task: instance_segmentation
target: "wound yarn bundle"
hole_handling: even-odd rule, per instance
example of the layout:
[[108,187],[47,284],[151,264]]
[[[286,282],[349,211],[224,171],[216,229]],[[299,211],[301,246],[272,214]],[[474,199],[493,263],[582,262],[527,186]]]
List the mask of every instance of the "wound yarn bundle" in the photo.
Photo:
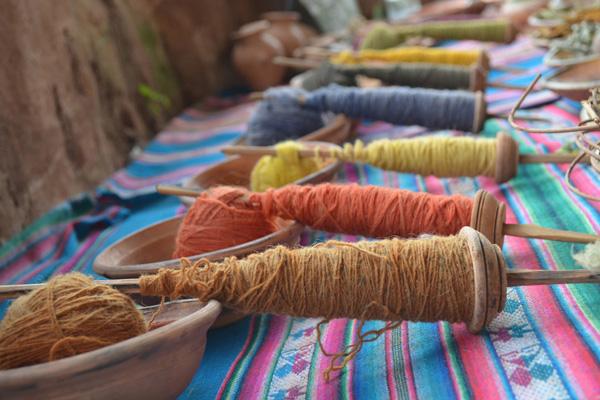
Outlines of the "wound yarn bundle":
[[[424,175],[433,175],[439,177],[485,176],[494,177],[497,163],[497,139],[490,139],[462,137],[450,137],[429,136],[420,138],[404,139],[380,139],[366,145],[358,139],[354,144],[348,143],[344,144],[343,148],[336,148],[329,150],[336,159],[347,162],[368,164],[386,170]],[[302,171],[302,165],[313,158],[307,157],[300,157],[298,153],[302,148],[298,143],[295,147],[285,142],[286,149],[291,153],[286,155],[285,161],[277,156],[265,156],[260,159],[251,175],[251,188],[265,188],[269,183],[278,184],[270,186],[275,188],[291,183],[298,179],[296,175],[286,179],[286,171]],[[281,178],[275,181],[271,176],[277,176]],[[316,148],[315,155],[319,154],[320,149]],[[307,174],[312,170],[306,169]],[[290,152],[296,152],[295,156]]]
[[327,111],[344,114],[351,118],[363,118],[382,121],[398,125],[417,125],[433,129],[453,129],[465,131],[473,131],[478,99],[474,93],[466,91],[397,87],[387,87],[368,89],[341,87],[337,85],[331,85],[305,94],[303,98],[303,106],[320,112]]
[[277,228],[275,218],[266,218],[245,200],[245,191],[240,188],[223,186],[213,188],[198,196],[194,204],[187,212],[178,230],[173,258],[187,257],[233,246],[251,241],[275,232]]
[[[333,356],[330,366],[324,373],[327,381],[332,371],[341,369],[358,353],[365,342],[374,340],[382,333],[397,326],[401,320],[467,322],[473,316],[475,294],[473,264],[466,239],[461,236],[406,240],[393,239],[352,243],[328,242],[313,247],[294,249],[279,246],[261,253],[253,254],[241,260],[231,256],[218,264],[203,260],[192,265],[184,258],[181,269],[163,269],[156,275],[142,276],[139,281],[142,294],[167,297],[194,296],[203,301],[215,299],[227,307],[248,313],[269,313],[295,316],[325,318],[317,327],[317,339],[325,355]],[[349,345],[341,353],[329,354],[323,347],[320,335],[320,324],[335,318],[390,321],[384,329],[359,333],[356,343]]]
[[331,63],[336,64],[362,64],[372,62],[395,63],[417,63],[442,64],[464,66],[469,66],[480,63],[482,59],[486,58],[485,54],[480,50],[464,50],[437,48],[416,47],[404,47],[381,50],[364,49],[358,52],[344,51],[338,53],[330,58]]
[[288,87],[279,87],[266,90],[263,99],[254,111],[248,123],[246,134],[246,140],[249,145],[265,146],[272,145],[287,139],[295,139],[322,128],[324,124],[321,112],[310,108],[302,107],[298,100],[305,92],[301,90]]
[[387,66],[353,65],[347,66],[324,63],[318,68],[305,73],[306,77],[303,81],[303,89],[311,91],[330,84],[336,84],[346,86],[356,86],[356,77],[360,75],[380,80],[385,85],[416,87],[439,89],[459,89],[470,90],[471,84],[472,69],[465,67],[439,64],[413,63],[394,64]]
[[254,167],[251,173],[251,190],[261,192],[271,188],[277,188],[296,181],[305,177],[319,170],[324,165],[324,161],[319,158],[317,154],[315,158],[300,158],[299,151],[302,147],[299,143],[292,141],[280,142],[275,147],[277,155],[261,157]]
[[332,232],[380,238],[393,236],[412,237],[425,233],[448,235],[457,233],[461,228],[470,224],[473,202],[470,198],[459,195],[435,195],[381,187],[337,184],[302,185],[290,185],[260,193],[252,192],[240,187],[217,187],[204,192],[199,196],[189,210],[180,227],[174,257],[190,256],[251,241],[275,231],[274,221],[278,218],[297,221],[314,229]]
[[52,278],[45,286],[17,299],[8,309],[6,314],[0,325],[0,369],[16,368],[55,360],[95,350],[145,333],[147,328],[143,317],[129,297],[106,285],[97,284],[90,278],[78,273],[73,273]]
[[481,19],[479,20],[444,21],[430,22],[410,25],[399,25],[377,24],[368,32],[362,44],[362,49],[385,49],[397,46],[403,43],[408,39],[414,37],[425,37],[440,40],[473,40],[504,43],[510,42],[513,38],[514,29],[511,23],[508,19]]

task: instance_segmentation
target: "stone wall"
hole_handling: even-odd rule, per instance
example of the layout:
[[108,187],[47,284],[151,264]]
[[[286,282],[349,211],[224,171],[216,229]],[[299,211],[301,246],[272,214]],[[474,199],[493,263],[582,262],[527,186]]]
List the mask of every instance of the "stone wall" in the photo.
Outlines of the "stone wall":
[[3,0],[0,16],[0,151],[0,243],[62,201],[77,193],[91,189],[127,162],[132,146],[145,144],[168,118],[181,110],[184,104],[195,101],[235,80],[229,61],[229,34],[243,23],[257,18],[259,13],[277,5],[278,1],[213,0],[52,0]]

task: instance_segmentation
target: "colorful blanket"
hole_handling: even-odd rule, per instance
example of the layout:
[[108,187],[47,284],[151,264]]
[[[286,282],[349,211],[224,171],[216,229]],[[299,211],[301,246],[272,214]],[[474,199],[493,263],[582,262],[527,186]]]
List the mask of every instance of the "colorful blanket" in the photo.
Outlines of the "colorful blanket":
[[[210,330],[203,363],[181,399],[252,398],[294,399],[309,398],[405,399],[458,398],[585,399],[600,398],[600,287],[596,285],[557,285],[509,289],[505,309],[483,334],[471,335],[463,325],[444,323],[404,323],[398,328],[387,332],[377,340],[366,344],[357,357],[333,381],[325,382],[323,372],[330,362],[316,346],[315,320],[268,315],[248,317],[225,328]],[[157,195],[153,190],[154,184],[180,182],[225,157],[217,150],[240,136],[253,106],[247,103],[212,115],[190,108],[172,121],[127,167],[115,173],[93,193],[81,195],[57,207],[0,248],[0,283],[42,282],[55,274],[78,270],[92,275],[92,261],[104,248],[133,231],[185,211],[177,198]],[[460,193],[471,196],[482,187],[507,204],[509,222],[534,223],[556,228],[592,232],[600,232],[600,204],[586,201],[568,191],[563,179],[566,165],[520,165],[517,178],[499,186],[490,178],[462,178],[442,179],[387,172],[368,166],[347,164],[336,180],[440,193]],[[550,270],[579,268],[571,257],[582,245],[507,237],[504,251],[509,267]],[[490,48],[493,64],[525,68],[525,74],[494,72],[489,78],[526,85],[537,71],[542,72],[541,53],[524,40],[512,45]],[[512,130],[504,120],[488,120],[483,136],[493,137],[500,129],[509,132],[520,144],[522,152],[550,152],[573,140],[572,135],[530,135]],[[551,118],[556,126],[577,123],[579,105],[543,91],[534,95],[531,114]],[[323,338],[326,349],[337,350],[355,340],[359,323],[353,320],[333,320],[325,326]],[[427,132],[417,127],[394,127],[380,122],[364,123],[357,128],[360,138],[367,141],[382,137],[409,137]],[[486,95],[491,113],[507,113],[520,93],[514,91],[489,89]],[[600,177],[585,166],[576,175],[574,184],[600,195]],[[301,243],[307,244],[332,238],[357,240],[353,237],[306,230]],[[364,329],[381,328],[383,322],[367,322]],[[441,135],[455,135],[459,132],[435,132]],[[0,314],[8,306],[0,302]],[[458,46],[471,47],[474,43],[462,43]]]

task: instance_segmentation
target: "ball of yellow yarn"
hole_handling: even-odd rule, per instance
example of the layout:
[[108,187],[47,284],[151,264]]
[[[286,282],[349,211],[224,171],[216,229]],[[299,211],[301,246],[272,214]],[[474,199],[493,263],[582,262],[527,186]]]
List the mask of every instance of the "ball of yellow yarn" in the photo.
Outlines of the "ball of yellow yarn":
[[17,299],[9,308],[0,325],[0,369],[16,368],[55,360],[87,352],[137,336],[148,331],[143,317],[129,297],[106,285],[94,283],[92,279],[79,273],[72,273],[51,279],[45,286]]
[[270,188],[278,188],[294,182],[304,177],[317,171],[321,168],[323,163],[320,159],[311,157],[301,158],[298,152],[302,149],[301,145],[293,141],[286,141],[275,145],[277,156],[264,156],[256,164],[251,173],[251,190],[258,192],[265,191]]

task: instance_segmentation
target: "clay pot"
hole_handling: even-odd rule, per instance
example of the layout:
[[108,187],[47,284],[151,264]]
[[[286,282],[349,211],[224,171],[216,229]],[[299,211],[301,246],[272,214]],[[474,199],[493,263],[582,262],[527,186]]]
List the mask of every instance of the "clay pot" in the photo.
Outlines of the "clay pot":
[[299,47],[307,44],[308,40],[316,35],[316,32],[311,28],[299,22],[301,16],[296,12],[274,11],[272,12],[262,13],[262,18],[270,22],[271,24],[269,31],[281,41],[286,51],[286,56],[292,56],[294,50]]
[[273,58],[277,56],[285,56],[285,48],[279,39],[272,34],[268,32],[271,24],[267,21],[259,21],[243,25],[233,36],[235,43],[232,55],[232,60],[235,67],[238,72],[254,90],[260,91],[265,90],[270,87],[282,83],[286,72],[286,68],[272,62]]

